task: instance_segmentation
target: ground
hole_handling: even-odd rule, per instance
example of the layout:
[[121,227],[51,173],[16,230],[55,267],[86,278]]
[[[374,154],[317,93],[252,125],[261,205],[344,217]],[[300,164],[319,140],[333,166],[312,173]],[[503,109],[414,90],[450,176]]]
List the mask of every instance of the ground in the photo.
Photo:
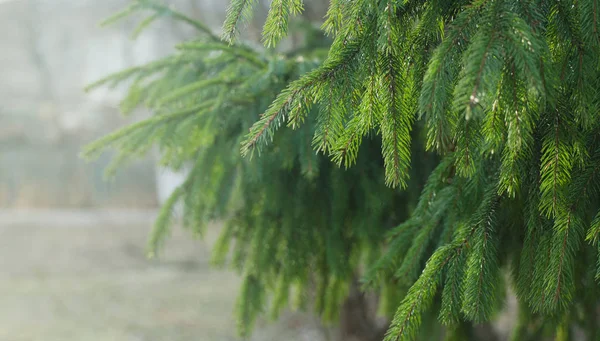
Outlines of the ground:
[[[175,230],[159,260],[150,260],[145,257],[145,244],[155,213],[143,211],[0,211],[0,340],[13,341],[39,340],[50,341],[191,341],[236,341],[235,324],[232,313],[240,280],[233,272],[211,268],[208,263],[209,247],[217,234],[218,226],[213,226],[204,240],[192,239],[186,231]],[[321,337],[312,318],[298,314],[287,314],[277,323],[261,322],[252,340],[259,341],[281,340],[300,341],[318,341]]]

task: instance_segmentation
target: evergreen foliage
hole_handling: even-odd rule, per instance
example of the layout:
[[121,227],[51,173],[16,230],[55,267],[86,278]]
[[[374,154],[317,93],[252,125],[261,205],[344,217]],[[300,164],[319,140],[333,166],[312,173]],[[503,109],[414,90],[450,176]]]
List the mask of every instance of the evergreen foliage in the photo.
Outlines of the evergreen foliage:
[[[111,174],[132,156],[145,154],[153,146],[159,146],[162,166],[189,171],[186,180],[164,203],[148,242],[149,256],[155,256],[169,234],[178,203],[183,203],[182,224],[195,235],[200,235],[211,220],[223,221],[224,227],[214,247],[212,262],[219,267],[230,263],[243,277],[236,310],[240,334],[248,335],[258,315],[265,312],[275,319],[284,307],[312,308],[327,321],[336,320],[351,283],[361,276],[362,270],[381,255],[381,247],[387,231],[408,217],[410,206],[418,197],[418,189],[425,180],[426,173],[413,173],[414,191],[400,192],[385,186],[383,160],[378,150],[379,140],[375,134],[359,148],[365,153],[348,172],[340,168],[312,149],[317,120],[322,123],[326,110],[314,110],[297,130],[270,136],[264,157],[244,158],[238,149],[248,131],[288,83],[313,70],[324,61],[330,41],[315,28],[305,28],[306,45],[286,53],[255,50],[241,43],[231,45],[218,39],[200,23],[155,1],[137,0],[126,13],[146,13],[148,17],[171,16],[190,24],[199,31],[195,40],[179,44],[173,54],[165,58],[113,74],[90,85],[88,90],[103,86],[112,87],[127,81],[130,89],[120,105],[125,115],[140,107],[146,107],[154,113],[151,117],[121,129],[88,145],[84,151],[85,157],[94,158],[109,148],[116,151],[113,164],[106,170]],[[420,162],[422,169],[433,168],[437,158],[429,154]],[[126,17],[120,14],[106,22]],[[232,5],[231,13],[240,8]],[[388,297],[398,296],[390,291]]]
[[[600,269],[600,16],[598,0],[486,0],[460,1],[332,0],[322,29],[333,38],[325,58],[318,49],[309,54],[280,56],[251,50],[241,44],[225,45],[203,30],[202,40],[182,45],[175,56],[113,76],[100,83],[136,79],[123,106],[128,109],[143,102],[158,113],[153,118],[105,138],[89,148],[89,154],[113,144],[125,155],[144,151],[154,141],[160,143],[167,164],[177,167],[192,159],[195,168],[181,191],[190,226],[197,226],[208,216],[228,217],[223,243],[236,239],[233,261],[246,275],[241,313],[243,323],[253,322],[249,311],[263,308],[267,291],[273,293],[278,307],[293,284],[305,289],[311,273],[321,282],[318,298],[335,306],[360,264],[371,266],[364,279],[367,286],[402,295],[385,341],[414,340],[437,328],[436,318],[446,329],[447,339],[466,339],[472,324],[491,320],[500,309],[508,285],[516,293],[520,310],[513,340],[537,340],[549,336],[568,341],[572,327],[582,328],[591,340],[596,338]],[[287,34],[289,17],[302,11],[301,0],[273,1],[263,34],[266,46],[273,46]],[[231,44],[241,19],[250,16],[251,1],[233,0],[225,26],[225,36]],[[262,157],[240,158],[236,151],[239,143],[244,157],[265,148]],[[325,161],[325,157],[348,169],[344,172]],[[392,294],[382,297],[383,303],[394,303]],[[381,189],[382,182],[401,191]],[[276,132],[283,125],[295,128]],[[276,290],[266,287],[278,282]]]
[[[295,128],[298,117],[310,116],[304,108],[287,106],[290,101],[316,103],[326,110],[327,121],[317,121],[317,132],[328,127],[327,122],[336,122],[326,148],[317,148],[339,164],[352,165],[356,160],[364,133],[373,131],[382,136],[386,181],[390,186],[405,188],[411,164],[411,144],[424,139],[427,151],[434,151],[444,159],[440,166],[451,164],[445,181],[428,182],[420,198],[427,201],[427,210],[414,209],[410,219],[422,222],[412,235],[412,245],[399,248],[391,247],[382,260],[403,256],[415,261],[428,257],[427,264],[417,279],[409,265],[402,264],[397,269],[411,285],[394,318],[386,340],[409,340],[415,338],[422,315],[441,291],[441,322],[452,326],[463,320],[478,322],[488,321],[501,305],[502,269],[511,274],[510,279],[528,322],[538,319],[546,322],[570,316],[568,325],[581,324],[592,336],[594,327],[585,321],[597,316],[572,317],[579,308],[591,313],[597,305],[598,286],[587,273],[599,273],[590,254],[597,254],[598,211],[598,140],[600,117],[600,14],[597,1],[478,0],[472,1],[425,1],[359,0],[355,1],[332,1],[324,28],[335,39],[323,64],[286,88],[247,137],[241,149],[245,153],[260,146],[281,125],[270,122],[286,122]],[[451,241],[438,241],[438,249],[422,254],[422,244],[431,239],[430,232],[442,227],[450,229]],[[422,123],[425,127],[425,137],[410,132]],[[329,108],[332,93],[340,108]],[[317,133],[313,139],[319,143],[323,138]],[[403,223],[401,229],[410,228],[411,223]],[[440,176],[434,171],[429,179]]]

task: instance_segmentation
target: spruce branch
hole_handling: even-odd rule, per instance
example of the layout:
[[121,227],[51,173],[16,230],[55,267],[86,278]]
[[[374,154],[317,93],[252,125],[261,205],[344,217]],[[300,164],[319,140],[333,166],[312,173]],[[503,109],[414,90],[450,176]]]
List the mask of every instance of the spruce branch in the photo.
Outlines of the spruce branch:
[[240,25],[246,22],[251,18],[253,11],[252,7],[254,6],[255,0],[232,0],[228,7],[226,17],[223,26],[223,39],[230,44],[234,42],[238,34],[239,28]]
[[566,123],[558,109],[554,114],[553,126],[549,130],[543,141],[542,150],[542,159],[540,189],[540,209],[542,213],[549,217],[555,217],[560,211],[565,209],[565,186],[571,181],[571,170],[573,166],[572,148],[568,144],[562,136],[564,128],[563,127]]
[[585,239],[593,245],[598,245],[598,243],[600,239],[600,212],[595,215],[595,216],[588,231]]
[[321,106],[317,119],[317,128],[312,143],[313,148],[319,153],[327,154],[331,152],[333,148],[334,141],[336,141],[340,133],[343,129],[343,121],[346,114],[346,103],[347,97],[343,92],[344,88],[337,88],[333,82],[328,82],[322,85],[323,89],[322,94],[320,97]]
[[[409,103],[404,103],[403,99],[407,99],[411,95],[410,84],[407,79],[402,77],[398,68],[396,56],[390,54],[383,57],[382,66],[384,69],[381,82],[383,86],[384,92],[382,95],[386,101],[384,105],[385,109],[381,125],[381,130],[383,142],[382,150],[386,171],[386,183],[392,187],[400,187],[405,188],[410,164],[410,148],[411,136],[410,134],[414,117],[409,108],[404,108]],[[402,83],[408,83],[405,87],[403,94],[402,90]]]
[[181,66],[188,63],[193,60],[188,56],[169,56],[155,61],[154,61],[142,66],[138,66],[123,70],[100,79],[88,85],[84,88],[85,92],[89,92],[102,86],[114,87],[120,83],[133,78],[140,81],[148,77],[154,73],[162,71],[169,68]]
[[453,64],[467,44],[474,28],[478,21],[477,18],[480,10],[478,6],[471,6],[461,13],[452,23],[447,36],[435,50],[430,60],[424,77],[419,100],[419,118],[425,117],[428,130],[427,149],[434,149],[439,152],[446,152],[451,149],[452,133],[457,123],[453,119],[454,115],[448,115],[451,106],[450,101],[455,84],[455,79],[458,75],[459,69]]
[[281,39],[287,35],[288,29],[288,23],[290,15],[296,15],[301,13],[304,9],[303,0],[273,0],[271,3],[267,18],[263,28],[262,38],[266,47],[273,47],[278,44]]
[[242,143],[241,151],[244,157],[260,143],[265,143],[271,138],[275,130],[279,127],[286,116],[288,116],[289,125],[294,128],[303,123],[304,117],[313,101],[318,100],[316,95],[324,89],[326,82],[337,78],[348,62],[349,64],[359,51],[360,44],[354,42],[348,42],[344,50],[339,53],[331,55],[326,59],[322,66],[306,74],[299,79],[293,82],[284,90],[278,95],[269,108],[251,128],[249,133],[246,138]]
[[328,8],[327,12],[325,16],[325,20],[321,27],[328,35],[334,35],[338,33],[341,29],[343,25],[344,15],[344,5],[343,0],[330,0],[330,4]]
[[584,0],[579,4],[581,13],[581,31],[586,43],[597,48],[600,47],[600,4],[598,0]]
[[[514,283],[522,314],[516,335],[538,340],[541,330],[561,317],[560,335],[576,324],[592,329],[577,310],[591,314],[598,291],[590,268],[600,275],[600,257],[594,257],[600,233],[597,202],[600,195],[598,140],[600,90],[597,0],[555,2],[533,1],[416,2],[331,0],[323,28],[334,40],[325,59],[323,42],[281,54],[267,53],[233,42],[242,22],[250,17],[253,0],[236,0],[230,7],[224,35],[231,46],[200,33],[200,39],[180,45],[172,57],[102,79],[97,85],[116,85],[129,79],[134,83],[121,106],[126,112],[144,104],[158,115],[89,147],[89,155],[97,155],[104,146],[117,148],[114,166],[158,144],[163,164],[179,169],[191,161],[201,164],[193,171],[194,182],[182,190],[185,225],[197,233],[209,218],[228,220],[215,257],[223,264],[231,247],[233,266],[246,278],[237,309],[242,332],[247,333],[271,294],[274,317],[287,304],[293,304],[292,291],[302,302],[314,279],[318,284],[315,307],[322,318],[335,319],[356,270],[366,268],[365,287],[384,290],[382,301],[396,309],[386,340],[414,340],[421,324],[435,332],[433,315],[452,332],[447,335],[463,339],[475,323],[490,320],[498,309],[505,267],[514,268],[507,274]],[[303,9],[300,0],[273,0],[263,34],[265,45],[274,46],[287,35],[289,19]],[[269,154],[257,159],[241,158],[237,144],[245,156],[271,139]],[[139,0],[134,10],[152,10],[138,26],[142,29],[163,13],[141,5]],[[274,133],[283,123],[294,129]],[[346,170],[329,165],[327,156]],[[384,188],[402,186],[404,192]],[[161,217],[167,227],[169,214]]]
[[[462,233],[458,233],[453,242],[436,250],[429,259],[421,275],[409,290],[394,317],[385,339],[387,341],[407,341],[415,339],[421,322],[421,315],[429,308],[436,293],[441,280],[441,275],[445,270],[446,265],[466,250],[469,246],[469,242],[476,234],[483,235],[492,225],[495,219],[496,211],[500,199],[497,195],[497,189],[494,185],[489,188],[477,211],[473,216],[470,224],[464,226]],[[468,291],[472,289],[463,285],[462,292],[467,292],[463,298],[463,312],[470,314],[473,308],[479,309],[477,302],[472,300],[484,299],[477,293],[483,293],[476,288],[484,289],[475,285],[475,295]],[[466,280],[479,277],[479,272],[475,267],[471,267],[471,276],[467,271]],[[468,257],[472,259],[471,264],[475,263],[478,258]],[[493,287],[495,283],[485,283],[489,287]],[[479,308],[490,309],[488,306]],[[479,241],[476,245],[483,245]],[[479,269],[483,273],[484,269]]]
[[573,299],[575,283],[575,257],[584,238],[585,229],[582,214],[589,205],[589,198],[598,195],[598,184],[600,180],[598,174],[600,167],[598,160],[598,153],[596,153],[583,170],[572,181],[569,190],[568,208],[559,210],[554,219],[554,233],[551,252],[550,263],[545,276],[545,294],[548,298],[543,308],[550,312],[565,311]]
[[566,309],[570,303],[572,299],[574,283],[574,269],[575,253],[579,247],[580,242],[583,236],[583,226],[577,214],[572,209],[565,212],[561,210],[555,218],[555,234],[553,237],[550,262],[546,276],[545,290],[547,298],[545,309],[551,312]]
[[459,252],[457,256],[451,259],[447,269],[445,272],[445,278],[444,287],[442,293],[442,303],[439,318],[440,322],[444,325],[451,327],[458,325],[461,320],[461,308],[462,298],[461,296],[463,283],[464,273],[466,266],[467,257],[465,252]]
[[376,43],[374,40],[364,39],[362,50],[365,55],[364,58],[368,66],[367,70],[368,74],[365,81],[364,90],[358,109],[353,112],[353,115],[346,125],[334,148],[332,159],[338,166],[343,165],[347,168],[356,162],[358,155],[358,151],[363,138],[371,131],[380,126],[384,113],[385,108],[380,97],[379,82],[380,78],[377,73],[378,61],[376,53]]
[[200,92],[214,86],[220,86],[233,85],[233,83],[226,79],[216,77],[214,78],[202,79],[193,83],[186,85],[167,93],[159,98],[156,103],[159,108],[165,106],[181,99],[192,94]]
[[134,1],[128,6],[122,10],[117,12],[109,17],[103,20],[100,24],[101,27],[111,25],[115,23],[128,17],[140,9],[140,3],[136,1]]
[[495,93],[494,88],[498,81],[500,76],[501,64],[501,52],[495,27],[490,27],[489,31],[485,30],[480,31],[476,36],[465,57],[466,63],[463,73],[455,89],[453,106],[455,110],[463,114],[467,121],[480,115],[476,113],[483,109],[490,109],[491,100],[487,95]]
[[155,21],[160,17],[160,13],[154,13],[139,23],[133,31],[131,35],[131,39],[137,39],[141,33]]
[[266,298],[264,285],[255,275],[249,274],[244,277],[240,291],[236,304],[237,325],[241,336],[245,337],[250,335],[252,331],[252,327],[258,315],[263,309],[264,302]]
[[187,183],[176,188],[167,199],[161,209],[158,217],[150,234],[150,238],[148,242],[148,250],[147,254],[149,258],[154,258],[158,252],[160,247],[160,244],[164,242],[169,233],[169,229],[174,212],[175,206],[179,201],[185,192],[185,187]]
[[378,62],[378,71],[380,75],[381,93],[384,112],[381,122],[382,150],[386,172],[386,182],[389,186],[405,188],[411,159],[410,147],[411,141],[411,131],[415,113],[412,108],[411,102],[414,94],[414,89],[406,69],[406,61],[403,60],[398,46],[393,42],[405,39],[403,31],[399,21],[396,17],[398,9],[393,1],[387,1],[386,12],[383,18],[381,38],[383,41]]
[[168,16],[185,23],[196,29],[199,32],[206,36],[210,40],[216,42],[220,41],[219,37],[214,34],[210,28],[203,23],[197,20],[193,19],[186,15],[172,8],[172,7],[154,0],[135,0],[140,4],[140,8],[151,9],[163,16]]
[[385,341],[403,341],[414,340],[418,332],[421,322],[421,315],[429,308],[438,289],[441,278],[441,273],[446,265],[457,253],[460,248],[452,245],[448,245],[437,250],[429,259],[422,273],[417,280],[408,291],[404,299],[398,309],[385,336]]
[[497,233],[495,223],[496,198],[489,194],[482,206],[488,209],[483,216],[479,216],[477,223],[477,227],[472,238],[473,249],[468,256],[465,272],[465,276],[462,288],[463,298],[462,307],[462,311],[468,319],[478,323],[488,321],[497,307],[496,303],[497,285],[501,281],[500,270],[498,264]]
[[242,45],[230,46],[220,43],[192,42],[178,44],[176,48],[186,51],[221,51],[230,54],[248,62],[261,69],[266,67],[267,63],[263,60],[257,57],[256,53],[248,48]]
[[87,145],[84,149],[82,154],[84,158],[91,159],[96,157],[108,147],[127,137],[139,129],[143,129],[157,125],[165,124],[170,121],[181,119],[194,114],[200,114],[205,110],[211,107],[214,103],[214,101],[208,101],[198,105],[178,111],[160,115],[157,115],[153,117],[136,123],[112,133]]

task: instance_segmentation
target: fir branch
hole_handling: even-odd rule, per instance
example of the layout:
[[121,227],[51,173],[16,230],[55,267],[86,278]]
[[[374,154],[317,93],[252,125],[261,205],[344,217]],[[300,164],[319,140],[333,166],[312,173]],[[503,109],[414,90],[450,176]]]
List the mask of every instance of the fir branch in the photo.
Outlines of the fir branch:
[[317,128],[312,143],[313,149],[324,154],[328,154],[332,151],[334,143],[343,129],[343,120],[346,115],[346,111],[345,96],[342,89],[336,89],[334,84],[328,82],[322,86],[326,89],[320,97],[321,107],[317,120]]
[[429,62],[423,81],[419,103],[420,117],[424,116],[426,120],[427,132],[427,148],[436,150],[440,152],[447,152],[453,149],[453,134],[458,123],[454,115],[449,114],[451,107],[452,90],[455,86],[455,79],[458,75],[458,69],[455,65],[455,61],[468,44],[471,35],[478,22],[479,14],[484,2],[470,6],[453,20],[449,29],[447,36],[435,50]]
[[449,245],[439,249],[431,256],[418,280],[412,285],[398,309],[385,336],[385,341],[403,341],[414,340],[417,334],[421,321],[420,315],[428,309],[431,304],[439,286],[441,277],[441,273],[446,265],[455,255],[457,251],[457,246]]
[[344,13],[343,9],[344,5],[342,2],[344,0],[330,0],[330,4],[328,8],[327,12],[325,16],[325,20],[321,27],[328,35],[334,35],[340,31],[343,25]]
[[461,320],[461,291],[467,257],[465,252],[459,252],[450,262],[445,276],[446,278],[442,295],[442,302],[439,317],[440,322],[445,325],[450,327],[458,325]]
[[176,188],[171,194],[162,206],[158,217],[156,220],[148,242],[148,257],[155,258],[160,246],[160,245],[168,235],[172,217],[175,206],[185,193],[185,188],[187,183]]
[[566,124],[563,120],[560,114],[556,108],[553,125],[544,139],[542,147],[542,158],[540,190],[540,211],[548,217],[552,217],[557,215],[559,211],[565,207],[565,186],[570,182],[573,163],[570,147],[562,136],[563,125]]
[[507,69],[503,77],[506,81],[501,85],[499,97],[500,104],[507,124],[505,145],[502,151],[502,162],[500,168],[500,174],[499,191],[513,197],[519,192],[521,184],[520,176],[521,172],[520,168],[524,167],[523,160],[529,160],[532,154],[531,146],[533,145],[533,131],[537,117],[527,102],[527,96],[524,83],[518,79],[516,66],[512,63],[507,66]]
[[405,66],[399,50],[401,46],[395,45],[396,41],[405,39],[400,23],[396,17],[397,13],[396,5],[388,0],[386,7],[386,12],[381,24],[383,44],[378,62],[378,71],[380,75],[381,93],[384,111],[381,123],[382,145],[382,153],[384,158],[386,182],[388,186],[405,188],[410,166],[411,156],[410,150],[412,125],[415,114],[410,103],[413,99],[414,89]]
[[251,17],[253,12],[252,7],[254,6],[255,0],[232,0],[227,10],[227,14],[223,26],[223,39],[230,44],[234,42],[238,34],[239,26],[243,23],[248,21]]
[[[517,277],[516,293],[521,299],[536,302],[542,301],[536,298],[532,289],[536,280],[536,274],[543,274],[545,267],[540,266],[536,266],[536,259],[539,259],[539,254],[544,254],[542,245],[542,241],[547,225],[543,218],[539,213],[539,191],[537,185],[539,181],[539,163],[531,162],[530,170],[524,183],[528,187],[527,199],[523,206],[523,217],[526,230],[519,259],[519,271]],[[537,283],[541,282],[538,279]]]
[[585,239],[593,245],[598,245],[600,238],[600,210],[595,216],[588,231]]
[[[573,309],[590,306],[597,291],[587,270],[600,265],[589,248],[581,248],[585,228],[600,196],[596,156],[600,101],[598,67],[597,0],[555,2],[477,0],[467,3],[332,0],[324,28],[335,37],[326,60],[317,70],[310,45],[283,55],[265,54],[240,44],[228,46],[200,32],[201,40],[181,45],[173,57],[100,80],[102,85],[115,85],[129,78],[135,82],[122,106],[126,110],[142,104],[155,109],[163,98],[163,109],[193,110],[197,112],[160,114],[88,147],[93,155],[109,145],[119,150],[114,165],[159,144],[163,163],[179,168],[191,160],[203,163],[194,173],[195,182],[183,191],[185,225],[195,230],[213,217],[234,221],[223,236],[220,259],[224,260],[232,239],[233,265],[246,277],[238,308],[241,331],[247,332],[265,304],[266,294],[274,294],[273,311],[278,313],[292,291],[302,298],[310,288],[311,271],[319,279],[317,310],[325,318],[335,318],[353,272],[380,255],[364,278],[371,287],[386,287],[388,304],[395,304],[407,285],[411,286],[394,317],[386,340],[414,340],[422,323],[432,330],[430,310],[436,295],[441,291],[440,321],[453,330],[468,332],[474,322],[488,320],[496,310],[502,282],[499,269],[514,260],[519,270],[509,274],[515,281],[519,305],[533,311],[522,320],[547,325],[554,314],[574,317],[561,323],[561,333],[579,321]],[[301,10],[300,0],[275,0],[272,4],[262,39],[271,47],[287,35],[289,18]],[[256,160],[241,159],[234,146],[240,144],[244,155],[262,145],[283,123],[302,131],[279,133],[269,156]],[[228,19],[230,43],[244,17],[250,17],[252,0],[237,0],[238,9]],[[585,239],[598,245],[600,225],[595,217]],[[313,148],[332,154],[333,161],[348,168],[344,173],[327,163]],[[384,184],[407,187],[407,192],[383,191]],[[448,155],[441,160],[424,153],[424,148]],[[143,28],[164,11],[157,11],[139,25]],[[412,123],[417,111],[425,118],[424,125]],[[308,116],[311,105],[318,104],[318,115]],[[387,249],[380,251],[383,235],[388,237]],[[204,99],[213,103],[206,107],[195,107]],[[381,134],[382,139],[364,139],[372,133]],[[372,157],[358,159],[359,148]],[[393,205],[395,214],[380,218]],[[239,136],[250,126],[250,134]]]
[[122,82],[135,77],[139,81],[151,76],[153,74],[175,66],[181,66],[194,60],[187,56],[169,56],[152,62],[151,62],[142,66],[133,67],[110,75],[100,79],[86,86],[84,90],[87,92],[91,91],[99,87],[108,85],[108,86],[113,87]]
[[524,79],[529,83],[530,87],[536,91],[537,95],[545,97],[546,93],[539,64],[540,59],[548,52],[548,47],[533,27],[518,16],[513,13],[508,12],[503,22],[502,28],[505,38],[506,44],[504,48],[507,53],[510,60],[518,73],[514,73],[516,77]]
[[540,226],[539,232],[537,235],[537,241],[535,247],[535,252],[533,270],[530,284],[528,283],[529,287],[527,299],[530,306],[534,312],[544,312],[547,308],[548,296],[546,290],[539,290],[539,288],[545,288],[546,282],[546,275],[552,260],[552,253],[553,235],[551,230],[552,226],[552,222],[548,222]]
[[[314,85],[312,82],[301,86],[295,85],[299,88],[293,90],[289,89],[296,84],[292,83],[289,88],[280,93],[276,99],[269,108],[251,128],[246,140],[242,142],[241,152],[244,157],[261,141],[264,141],[266,136],[269,134],[280,125],[280,121],[285,114],[291,110],[291,105],[295,104],[298,100],[297,97],[301,96],[301,91],[309,89],[309,88]],[[302,109],[301,104],[298,104],[298,110]]]
[[180,111],[159,115],[153,117],[136,123],[112,133],[89,144],[85,147],[82,154],[84,158],[91,159],[97,157],[103,150],[117,142],[129,136],[137,130],[142,129],[160,124],[164,124],[169,121],[182,119],[190,115],[200,113],[213,105],[215,101],[208,101],[196,106],[184,109]]
[[[485,118],[482,127],[482,134],[484,138],[484,144],[483,152],[487,154],[494,155],[503,150],[504,144],[506,143],[507,127],[505,121],[505,113],[498,99],[493,104],[491,111]],[[502,91],[503,86],[506,82],[506,77],[502,78],[498,92]]]
[[[500,199],[497,195],[497,190],[495,186],[490,186],[484,199],[472,219],[471,226],[465,226],[466,230],[458,234],[453,242],[436,250],[427,262],[422,274],[409,290],[395,315],[390,327],[386,335],[385,341],[406,341],[415,339],[421,322],[421,316],[429,307],[440,283],[441,274],[448,263],[461,254],[469,246],[469,241],[476,232],[489,228],[495,219],[496,209]],[[475,273],[474,267],[471,273]],[[495,283],[489,283],[491,287]],[[465,309],[463,300],[463,310]]]
[[134,1],[133,3],[132,3],[124,9],[118,12],[103,20],[100,24],[101,27],[107,26],[115,23],[128,17],[140,9],[140,5],[139,3]]
[[396,272],[395,277],[404,282],[409,283],[413,283],[418,276],[421,269],[421,264],[425,256],[432,239],[436,236],[440,223],[443,218],[447,213],[452,202],[458,200],[455,186],[448,186],[437,193],[434,202],[428,208],[428,212],[424,212],[422,215],[421,227],[418,232],[413,237],[412,246],[406,252],[404,256],[404,260]]
[[412,246],[407,250],[403,261],[393,276],[401,281],[410,284],[414,282],[416,278],[418,278],[419,271],[427,249],[435,231],[439,225],[439,221],[433,218],[422,226],[418,233],[413,237]]
[[181,43],[176,47],[184,51],[220,51],[228,53],[241,59],[247,61],[253,65],[259,68],[265,68],[268,64],[260,58],[258,58],[256,52],[255,52],[244,46],[237,45],[229,46],[224,44],[218,43],[192,42],[187,43]]
[[346,169],[355,162],[358,155],[358,151],[362,137],[366,134],[365,127],[369,125],[363,123],[364,115],[355,115],[348,123],[345,128],[342,136],[338,140],[338,142],[334,148],[334,152],[331,160],[339,166],[343,164]]
[[241,336],[246,337],[250,335],[255,321],[259,314],[263,309],[264,302],[266,297],[264,284],[260,282],[258,278],[255,275],[249,274],[244,277],[236,304],[236,310],[238,330]]
[[281,39],[287,35],[289,15],[297,15],[303,11],[303,0],[273,0],[271,3],[267,18],[263,28],[262,38],[266,47],[274,47]]
[[[382,151],[386,170],[386,184],[392,187],[406,187],[406,180],[410,166],[410,146],[411,138],[410,133],[412,126],[413,116],[405,111],[411,110],[404,107],[409,103],[403,103],[402,100],[407,98],[411,94],[401,93],[401,83],[407,83],[407,80],[402,78],[397,68],[395,56],[389,55],[384,58],[385,73],[382,81],[385,92],[386,107],[381,125],[381,130],[383,141]],[[410,88],[410,84],[405,87]]]
[[201,22],[197,20],[191,18],[180,12],[175,10],[171,7],[160,3],[154,0],[134,0],[140,2],[140,8],[144,8],[151,9],[162,15],[165,15],[186,23],[187,24],[193,27],[211,40],[215,42],[219,42],[220,41],[219,37],[214,34],[210,28]]
[[384,106],[380,98],[379,81],[380,78],[377,73],[377,68],[376,43],[374,40],[366,39],[361,50],[364,51],[364,58],[368,66],[367,70],[368,74],[364,86],[365,89],[360,102],[358,110],[353,112],[354,114],[347,124],[335,147],[332,161],[339,165],[343,164],[347,168],[355,162],[358,156],[358,151],[364,136],[380,125],[384,114]]
[[183,98],[183,97],[199,93],[199,92],[211,87],[215,86],[224,85],[232,85],[232,82],[222,78],[216,77],[215,78],[203,79],[190,84],[188,84],[172,91],[160,97],[157,102],[158,107],[162,107],[172,103]]
[[225,264],[234,236],[236,223],[238,223],[237,217],[234,217],[225,223],[223,229],[214,244],[212,248],[211,258],[210,261],[213,265],[221,267]]
[[[464,114],[466,121],[470,120],[474,114],[474,110],[480,108],[486,108],[487,101],[483,94],[490,93],[496,93],[491,88],[499,78],[500,72],[498,60],[500,61],[496,33],[492,28],[487,36],[483,33],[476,37],[465,58],[467,62],[464,69],[463,76],[459,81],[455,90],[454,99],[454,109]],[[486,83],[482,82],[485,78]]]
[[581,18],[581,27],[582,35],[585,39],[586,43],[597,48],[600,47],[600,5],[598,0],[582,0],[579,4],[580,8]]
[[137,39],[141,33],[155,21],[160,17],[160,13],[154,13],[139,23],[133,31],[131,35],[131,39]]
[[554,225],[555,233],[553,237],[550,262],[545,278],[545,293],[548,298],[544,307],[545,311],[552,312],[567,309],[573,298],[573,293],[575,284],[574,281],[575,254],[579,247],[580,242],[583,236],[583,225],[577,213],[573,210],[561,211],[555,217],[555,221]]
[[554,219],[554,231],[551,260],[546,274],[545,291],[546,295],[549,299],[543,308],[550,312],[567,309],[573,298],[575,285],[575,257],[585,232],[582,216],[589,204],[589,198],[598,195],[598,172],[600,166],[597,152],[585,168],[571,181],[569,204],[567,209],[560,209]]
[[479,121],[471,120],[461,117],[458,121],[456,134],[455,149],[455,162],[457,174],[464,177],[471,177],[476,171],[476,164],[478,160],[477,148],[481,143],[482,138],[481,133],[481,124]]
[[356,55],[359,51],[360,44],[354,42],[349,42],[343,51],[329,56],[322,66],[308,73],[299,79],[293,82],[284,90],[278,95],[269,108],[261,117],[257,122],[253,124],[248,135],[242,143],[241,152],[245,156],[256,147],[258,143],[267,141],[267,137],[271,137],[274,132],[279,126],[286,115],[289,116],[289,125],[295,128],[301,124],[309,106],[315,97],[328,81],[336,79],[339,72],[343,70],[346,64],[350,62]]
[[[400,225],[390,230],[386,237],[392,240],[389,248],[384,254],[369,271],[365,278],[365,283],[372,283],[377,274],[390,268],[394,265],[398,266],[401,259],[405,259],[403,263],[415,262],[413,257],[406,258],[408,248],[418,249],[418,245],[423,245],[413,242],[416,228],[431,219],[436,220],[440,220],[446,209],[448,204],[448,200],[456,199],[453,195],[455,189],[443,187],[447,184],[449,169],[453,166],[453,159],[451,154],[442,160],[430,174],[424,188],[421,193],[418,203],[412,214],[412,218]],[[420,232],[421,239],[430,238],[429,233]],[[434,228],[437,224],[429,222],[429,227]],[[405,266],[403,264],[396,272],[402,273],[401,268]],[[438,191],[442,192],[440,195]]]
[[478,323],[489,320],[492,314],[497,307],[495,303],[496,301],[497,285],[501,280],[498,263],[497,238],[495,229],[494,214],[494,204],[490,204],[490,212],[486,219],[480,221],[474,235],[473,248],[468,258],[463,286],[463,300],[462,311],[468,319]]

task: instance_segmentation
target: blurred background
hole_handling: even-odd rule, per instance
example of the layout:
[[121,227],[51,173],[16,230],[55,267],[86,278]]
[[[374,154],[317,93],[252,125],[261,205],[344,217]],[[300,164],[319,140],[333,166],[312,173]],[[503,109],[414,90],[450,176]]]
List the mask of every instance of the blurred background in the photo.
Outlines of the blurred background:
[[[83,92],[85,85],[111,73],[167,55],[175,43],[190,38],[191,31],[167,19],[159,20],[137,39],[132,41],[133,20],[101,28],[99,22],[128,5],[128,0],[0,0],[0,340],[14,341],[27,340],[200,340],[237,340],[232,312],[238,289],[238,278],[233,273],[211,269],[208,264],[208,253],[219,227],[214,225],[205,240],[194,240],[179,230],[170,238],[161,259],[151,261],[145,257],[145,243],[159,204],[180,179],[180,175],[158,168],[153,154],[133,161],[108,181],[102,176],[111,156],[106,154],[96,162],[86,163],[79,156],[82,146],[111,131],[149,114],[141,111],[127,118],[121,116],[117,107],[126,87]],[[288,314],[276,323],[260,322],[253,340],[320,340],[328,333],[310,316]],[[172,0],[171,4],[188,15],[201,19],[217,32],[221,28],[228,0]],[[245,33],[247,39],[257,41],[266,11],[266,0]],[[328,1],[307,2],[307,14],[322,19]]]

